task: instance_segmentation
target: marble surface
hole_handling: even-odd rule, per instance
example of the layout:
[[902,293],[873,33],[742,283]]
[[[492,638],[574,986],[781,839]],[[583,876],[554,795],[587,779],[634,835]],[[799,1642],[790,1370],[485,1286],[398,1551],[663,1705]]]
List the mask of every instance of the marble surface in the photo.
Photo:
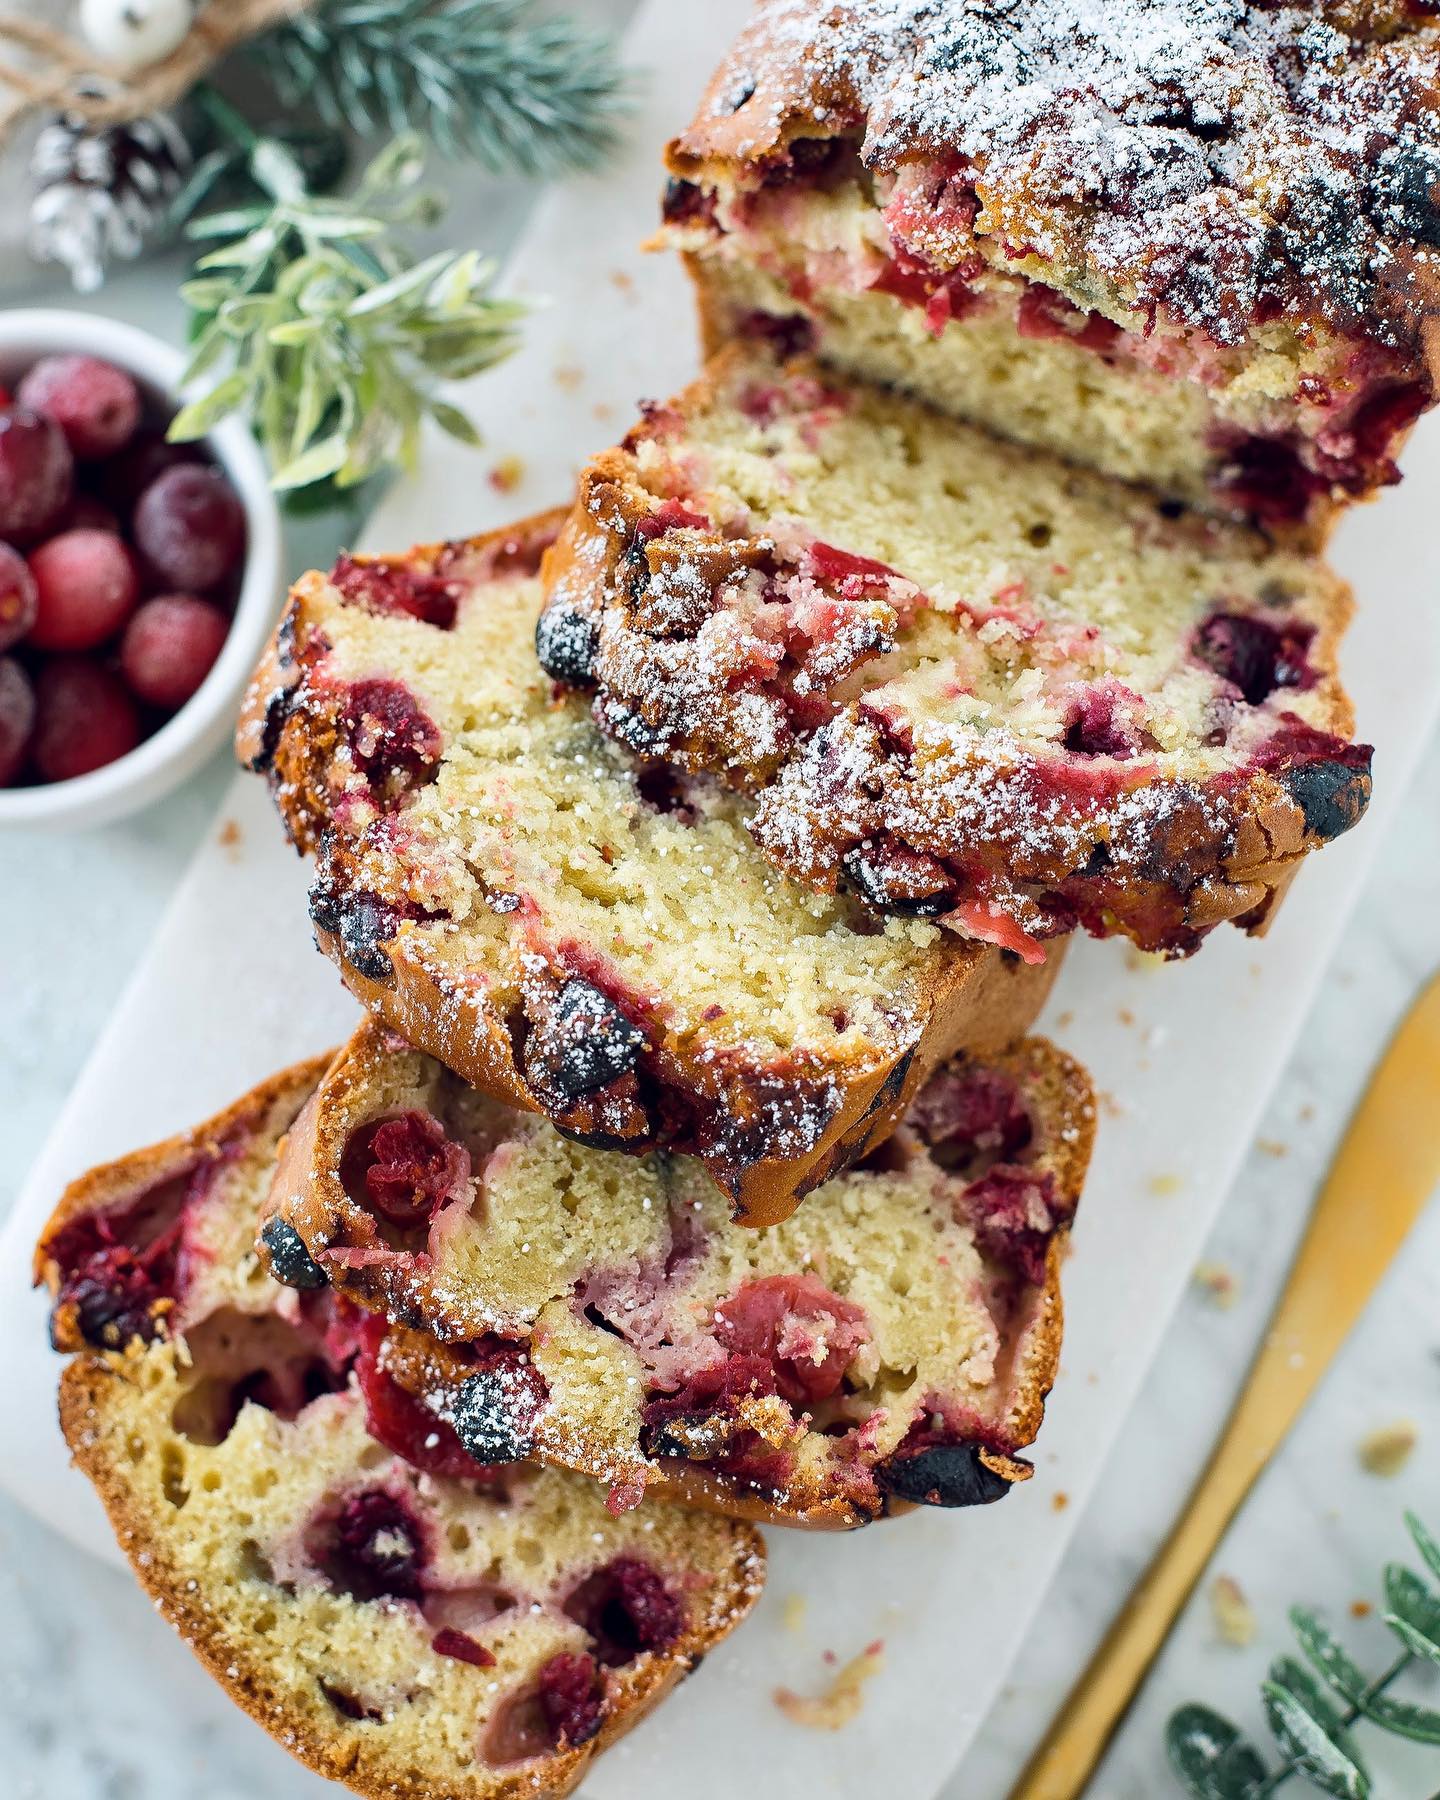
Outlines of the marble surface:
[[[1388,836],[1352,930],[1208,1253],[1237,1273],[1240,1299],[1223,1311],[1196,1292],[1177,1321],[1108,1477],[1081,1520],[1066,1568],[980,1742],[948,1790],[951,1800],[997,1800],[1184,1494],[1252,1351],[1315,1187],[1367,1069],[1416,986],[1440,961],[1440,788],[1423,777]],[[1164,1716],[1180,1699],[1203,1696],[1259,1727],[1253,1692],[1264,1663],[1284,1642],[1284,1607],[1301,1596],[1343,1612],[1352,1600],[1371,1597],[1382,1560],[1402,1551],[1401,1506],[1440,1506],[1440,1429],[1435,1428],[1440,1324],[1432,1296],[1440,1266],[1440,1214],[1435,1209],[1298,1431],[1225,1542],[1216,1565],[1241,1583],[1257,1612],[1256,1644],[1244,1651],[1219,1645],[1203,1592],[1163,1657],[1093,1789],[1107,1800],[1174,1793],[1159,1744]],[[234,1800],[257,1795],[294,1800],[326,1789],[292,1764],[214,1690],[126,1580],[77,1556],[29,1518],[0,1501],[0,1790],[78,1800]],[[0,1085],[10,1154],[0,1175],[0,1210],[8,1203],[213,809],[228,772],[223,759],[164,808],[88,838],[7,838],[0,851],[9,879],[0,886]],[[1421,1444],[1404,1476],[1386,1483],[1359,1471],[1354,1445],[1375,1424],[1407,1415],[1421,1424]],[[500,251],[523,216],[527,195],[513,187],[473,183],[457,225]],[[162,265],[111,285],[106,308],[165,330],[173,281]],[[1440,1758],[1375,1756],[1396,1800],[1440,1788]],[[1355,1625],[1356,1651],[1376,1661],[1385,1653],[1378,1626]],[[605,10],[619,20],[630,7],[611,0]]]

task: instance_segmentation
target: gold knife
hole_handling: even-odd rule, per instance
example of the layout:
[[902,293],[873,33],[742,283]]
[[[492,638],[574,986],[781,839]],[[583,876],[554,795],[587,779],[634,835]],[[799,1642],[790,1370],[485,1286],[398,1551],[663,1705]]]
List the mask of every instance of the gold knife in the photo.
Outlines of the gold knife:
[[1431,978],[1390,1044],[1349,1124],[1263,1343],[1212,1459],[1169,1538],[1129,1599],[1028,1765],[1009,1800],[1078,1800],[1126,1711],[1233,1517],[1350,1332],[1440,1179],[1440,979]]

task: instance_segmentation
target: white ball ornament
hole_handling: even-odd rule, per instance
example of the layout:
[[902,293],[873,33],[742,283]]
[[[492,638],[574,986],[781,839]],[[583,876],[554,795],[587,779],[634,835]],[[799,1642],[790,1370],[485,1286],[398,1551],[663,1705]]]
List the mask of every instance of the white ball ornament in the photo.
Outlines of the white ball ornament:
[[81,0],[79,24],[88,46],[108,64],[128,74],[163,60],[181,45],[193,25],[197,0]]

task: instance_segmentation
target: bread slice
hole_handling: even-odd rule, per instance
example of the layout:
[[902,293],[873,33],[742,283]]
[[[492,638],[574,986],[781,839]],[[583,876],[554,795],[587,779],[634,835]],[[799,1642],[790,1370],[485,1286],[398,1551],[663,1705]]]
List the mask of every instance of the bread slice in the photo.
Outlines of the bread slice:
[[99,1169],[70,1186],[38,1249],[38,1270],[55,1292],[54,1338],[74,1355],[60,1379],[61,1422],[77,1463],[99,1491],[122,1547],[157,1605],[229,1694],[305,1765],[373,1800],[505,1800],[570,1793],[597,1755],[655,1705],[752,1607],[763,1577],[763,1548],[750,1528],[659,1504],[613,1518],[597,1485],[559,1470],[482,1467],[382,1374],[385,1328],[327,1290],[277,1286],[252,1250],[280,1136],[322,1075],[323,1061],[286,1071],[198,1129]]
[[994,440],[912,401],[820,368],[734,345],[672,403],[654,407],[621,444],[590,462],[569,524],[548,559],[540,648],[553,674],[595,687],[597,719],[613,737],[660,764],[714,775],[759,795],[750,829],[777,867],[824,892],[851,891],[885,916],[937,916],[958,931],[1039,957],[1046,941],[1079,925],[1100,936],[1122,931],[1148,950],[1187,955],[1220,920],[1259,927],[1302,856],[1355,823],[1368,803],[1370,751],[1349,741],[1353,717],[1335,670],[1351,596],[1326,568],[1238,528],[1170,513],[1139,491]]
[[709,344],[756,331],[918,396],[1001,434],[1290,536],[1318,539],[1344,504],[1399,479],[1394,457],[1440,385],[1440,31],[1431,9],[1393,0],[1314,7],[1131,0],[1106,8],[1102,31],[1082,0],[999,8],[948,1],[761,0],[686,131],[671,147],[666,236],[692,260]]
[[370,1021],[337,1058],[282,1149],[262,1251],[282,1273],[297,1255],[346,1295],[419,1332],[393,1334],[385,1366],[482,1456],[530,1455],[605,1480],[618,1509],[653,1491],[758,1521],[833,1528],[863,1524],[912,1501],[964,1506],[998,1499],[1031,1471],[1017,1454],[1035,1439],[1061,1339],[1060,1265],[1090,1153],[1095,1107],[1084,1071],[1038,1038],[986,1059],[956,1058],[929,1077],[894,1136],[863,1165],[820,1186],[787,1223],[759,1233],[734,1225],[705,1171],[691,1158],[622,1156],[573,1145],[542,1120],[499,1106]]
[[851,897],[820,895],[778,877],[747,835],[745,805],[716,786],[655,779],[595,730],[584,698],[559,695],[536,663],[537,561],[560,521],[559,515],[470,543],[431,547],[391,561],[344,559],[330,577],[314,573],[300,581],[247,705],[241,754],[267,772],[295,842],[319,853],[310,907],[320,941],[356,994],[383,1020],[495,1098],[547,1114],[564,1130],[599,1146],[698,1153],[744,1217],[758,1224],[785,1217],[803,1193],[881,1134],[925,1072],[955,1048],[1002,1045],[1029,1026],[1050,978],[911,918],[878,922]]

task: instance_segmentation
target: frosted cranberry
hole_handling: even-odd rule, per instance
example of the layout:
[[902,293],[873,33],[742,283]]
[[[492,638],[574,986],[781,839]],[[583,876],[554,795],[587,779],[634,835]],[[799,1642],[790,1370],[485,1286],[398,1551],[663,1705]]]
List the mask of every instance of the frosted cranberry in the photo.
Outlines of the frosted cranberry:
[[61,429],[75,458],[95,460],[115,454],[134,436],[141,416],[141,398],[134,380],[125,372],[92,356],[74,354],[45,357],[24,376],[17,393],[21,404],[54,420]]
[[133,533],[139,550],[161,579],[179,589],[201,591],[214,587],[242,561],[245,543],[245,517],[240,501],[225,477],[212,467],[181,464],[162,473],[142,494],[134,510]]
[[604,1687],[594,1660],[591,1656],[560,1653],[550,1659],[541,1669],[538,1681],[540,1705],[556,1742],[573,1748],[588,1741],[598,1731],[604,1716]]
[[371,1436],[422,1473],[443,1478],[481,1480],[493,1478],[493,1471],[476,1463],[462,1446],[453,1428],[425,1407],[395,1380],[381,1364],[380,1353],[386,1337],[386,1322],[382,1316],[371,1315],[362,1328],[362,1345],[355,1364],[355,1374],[366,1408],[366,1426]]
[[116,534],[121,530],[115,511],[90,494],[78,493],[73,495],[57,524],[57,528],[64,531],[87,529]]
[[38,590],[38,612],[29,639],[34,648],[56,651],[72,651],[96,648],[119,632],[134,609],[139,592],[139,577],[133,556],[118,535],[80,528],[50,539],[32,552],[28,562]]
[[121,668],[133,691],[146,703],[169,712],[179,708],[196,692],[212,668],[229,633],[230,619],[216,606],[188,595],[156,597],[144,603],[129,621],[121,648]]
[[611,1084],[633,1070],[648,1042],[645,1033],[622,1013],[618,1005],[596,986],[577,977],[567,980],[542,1018],[534,1021],[526,1052],[526,1072],[555,1090],[566,1106]]
[[643,1653],[664,1650],[678,1638],[685,1622],[681,1606],[656,1570],[638,1557],[621,1555],[583,1579],[565,1601],[563,1611],[593,1638],[595,1659],[607,1666],[623,1666]]
[[348,1498],[314,1549],[321,1567],[338,1588],[362,1602],[384,1598],[419,1599],[423,1590],[423,1572],[426,1556],[422,1527],[402,1500],[383,1489],[368,1489]]
[[38,592],[34,578],[24,558],[9,545],[0,541],[0,651],[6,650],[26,636],[33,626],[38,610]]
[[813,1274],[771,1276],[747,1283],[715,1309],[716,1336],[728,1351],[763,1359],[773,1368],[776,1391],[791,1404],[806,1406],[837,1392],[855,1349],[868,1340],[869,1331],[861,1308],[829,1291]]
[[128,517],[140,496],[166,471],[181,465],[202,466],[200,453],[196,446],[171,444],[159,428],[142,428],[128,446],[124,456],[109,460],[91,472],[101,500],[117,513]]
[[330,579],[346,600],[375,613],[407,615],[445,631],[455,625],[458,603],[457,584],[398,563],[358,561],[343,554],[335,565]]
[[912,917],[933,917],[949,909],[954,891],[954,879],[944,865],[931,856],[891,844],[874,842],[847,852],[842,863],[848,880],[865,904],[877,910]]
[[443,752],[443,740],[438,729],[402,682],[378,678],[350,684],[341,716],[341,724],[357,767],[374,785],[416,786],[432,778]]
[[10,540],[34,540],[54,523],[70,497],[74,461],[59,425],[22,407],[13,406],[0,411],[0,536]]
[[449,1138],[440,1122],[427,1112],[414,1110],[359,1126],[350,1134],[340,1163],[340,1180],[351,1200],[402,1230],[427,1226],[440,1208],[457,1195],[470,1174],[470,1159],[464,1148]]
[[129,753],[141,740],[141,728],[136,709],[122,682],[101,664],[83,656],[59,656],[42,666],[36,678],[36,716],[31,754],[37,771],[45,781],[66,781],[102,767]]
[[0,658],[0,788],[12,782],[23,764],[35,719],[36,707],[34,694],[29,680],[19,663],[12,658]]
[[536,1422],[549,1397],[546,1382],[530,1361],[524,1347],[493,1334],[468,1348],[476,1370],[460,1387],[454,1408],[455,1430],[462,1445],[475,1460],[489,1468],[527,1459],[533,1449]]
[[1224,680],[1237,688],[1249,704],[1258,705],[1280,688],[1304,689],[1313,686],[1315,677],[1307,661],[1307,651],[1315,631],[1307,624],[1290,624],[1280,627],[1253,615],[1218,613],[1207,619],[1197,631],[1193,647],[1195,656]]

